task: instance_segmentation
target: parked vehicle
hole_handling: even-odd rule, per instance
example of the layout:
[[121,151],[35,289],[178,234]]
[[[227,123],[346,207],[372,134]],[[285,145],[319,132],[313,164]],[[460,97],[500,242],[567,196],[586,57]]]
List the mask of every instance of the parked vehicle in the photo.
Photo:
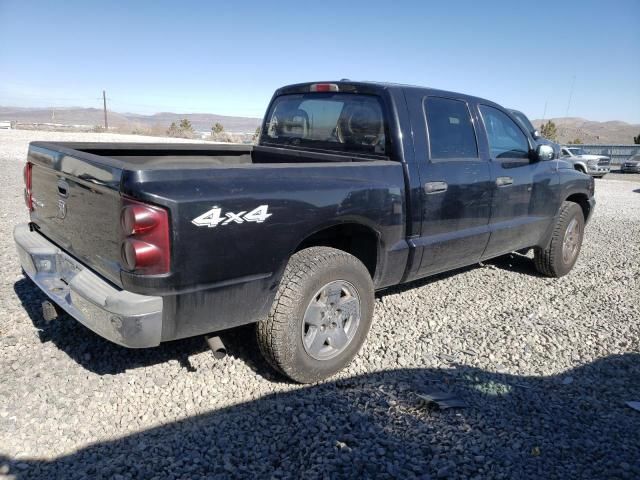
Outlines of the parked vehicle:
[[625,161],[621,165],[621,171],[624,173],[640,173],[640,153],[634,155]]
[[585,224],[595,207],[593,179],[554,159],[551,147],[539,144],[499,105],[477,97],[419,87],[343,81],[292,85],[276,90],[266,113],[258,145],[69,143],[63,142],[31,142],[25,172],[25,196],[31,222],[15,227],[14,235],[23,270],[57,305],[98,334],[125,347],[149,347],[171,340],[214,332],[248,323],[257,323],[258,344],[269,364],[297,382],[313,382],[332,375],[347,365],[360,349],[371,324],[375,291],[519,250],[534,248],[536,270],[552,278],[568,274],[579,256]]
[[595,177],[601,178],[610,171],[610,158],[606,156],[587,154],[582,148],[576,147],[571,147],[563,146],[561,149],[561,158],[573,164],[574,168],[577,170]]
[[509,111],[525,130],[529,132],[533,138],[534,138],[538,145],[548,145],[552,147],[554,151],[554,158],[560,158],[560,145],[542,136],[539,131],[535,128],[528,118],[523,112],[513,109],[509,109]]

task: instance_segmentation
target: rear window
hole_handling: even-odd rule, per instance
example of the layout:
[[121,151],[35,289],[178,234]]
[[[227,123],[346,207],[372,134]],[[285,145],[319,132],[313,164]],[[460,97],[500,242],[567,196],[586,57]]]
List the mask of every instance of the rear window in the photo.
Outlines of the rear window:
[[389,151],[388,144],[389,140],[387,126],[382,105],[378,97],[371,95],[340,93],[310,93],[278,96],[271,105],[261,139],[262,145],[287,146],[316,150],[380,156],[387,156]]

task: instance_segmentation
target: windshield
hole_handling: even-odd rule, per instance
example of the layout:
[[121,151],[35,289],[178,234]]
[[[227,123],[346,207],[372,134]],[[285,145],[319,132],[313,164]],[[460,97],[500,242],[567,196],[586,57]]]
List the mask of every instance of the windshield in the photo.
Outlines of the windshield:
[[585,155],[586,153],[583,149],[579,148],[570,148],[569,151],[574,155]]
[[523,113],[516,111],[511,111],[511,112],[514,116],[520,123],[528,132],[532,133],[535,129],[528,119]]
[[385,156],[388,152],[388,138],[386,124],[381,103],[378,97],[370,95],[339,93],[309,93],[301,94],[282,95],[276,98],[270,107],[261,141],[263,145],[291,146],[301,148],[344,152]]

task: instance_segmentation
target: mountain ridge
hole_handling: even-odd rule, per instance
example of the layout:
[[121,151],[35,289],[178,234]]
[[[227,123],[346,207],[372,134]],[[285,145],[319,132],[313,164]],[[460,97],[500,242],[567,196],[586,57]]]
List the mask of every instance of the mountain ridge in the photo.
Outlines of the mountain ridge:
[[[137,127],[148,128],[168,128],[172,122],[179,122],[186,117],[197,131],[210,131],[214,123],[221,123],[227,132],[244,133],[252,133],[262,123],[260,118],[224,115],[205,113],[186,113],[160,112],[152,114],[122,113],[108,110],[108,121],[110,127],[125,128],[133,129]],[[100,126],[104,124],[104,114],[102,109],[86,107],[59,107],[39,108],[4,106],[0,106],[0,120],[14,121],[20,123],[51,123],[69,125],[77,125]]]
[[534,127],[540,129],[541,125],[550,120],[556,125],[557,135],[559,143],[567,143],[571,141],[579,140],[584,144],[633,144],[633,140],[634,136],[640,135],[640,124],[632,124],[618,120],[610,120],[602,122],[594,121],[578,117],[560,117],[542,120],[538,119],[532,120]]

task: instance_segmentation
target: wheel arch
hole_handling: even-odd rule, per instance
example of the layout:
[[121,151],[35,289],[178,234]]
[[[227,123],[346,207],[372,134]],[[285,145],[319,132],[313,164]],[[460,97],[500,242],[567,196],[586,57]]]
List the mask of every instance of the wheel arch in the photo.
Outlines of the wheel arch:
[[586,174],[588,170],[586,164],[582,162],[574,162],[574,169]]
[[577,204],[581,207],[585,221],[585,222],[589,219],[591,212],[591,206],[589,202],[589,198],[586,193],[580,192],[576,192],[578,193],[573,193],[566,197],[565,200],[566,201],[572,202]]
[[293,254],[303,249],[316,246],[323,246],[335,248],[346,252],[358,258],[365,266],[374,280],[376,275],[379,270],[381,246],[380,234],[370,227],[356,222],[348,222],[329,225],[310,233],[302,240],[298,244],[291,254]]

